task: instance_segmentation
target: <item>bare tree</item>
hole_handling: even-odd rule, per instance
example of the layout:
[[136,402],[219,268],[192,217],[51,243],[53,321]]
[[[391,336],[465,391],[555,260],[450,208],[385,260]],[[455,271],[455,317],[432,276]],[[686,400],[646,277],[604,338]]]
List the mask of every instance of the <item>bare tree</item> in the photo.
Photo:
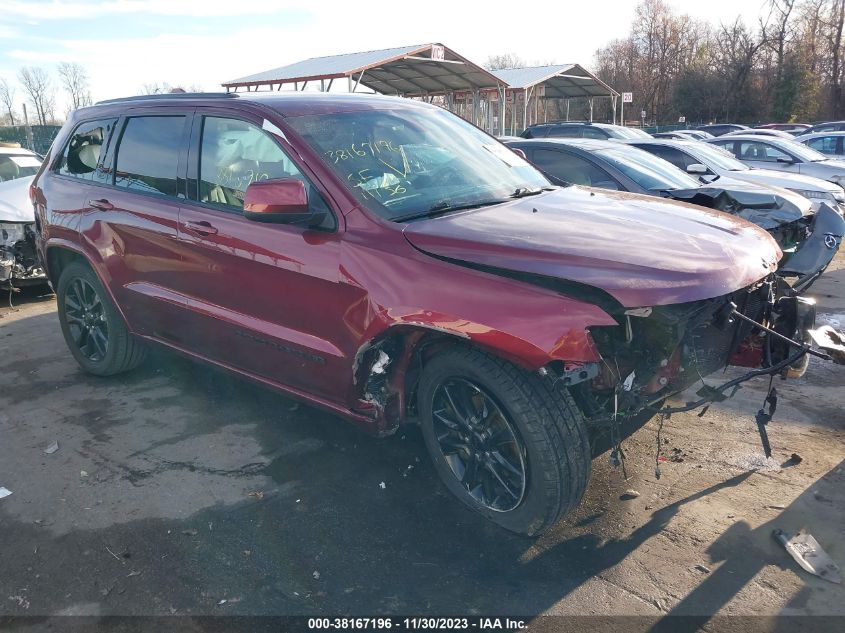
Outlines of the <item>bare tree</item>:
[[842,113],[842,105],[843,96],[842,92],[841,63],[842,48],[843,26],[845,26],[845,0],[837,0],[834,6],[834,25],[831,44],[832,58],[831,78],[832,110],[834,118],[839,118]]
[[165,81],[161,82],[157,82],[146,83],[141,86],[140,90],[140,94],[147,95],[186,92],[191,93],[203,91],[202,87],[196,84],[184,85],[180,84],[172,85]]
[[9,84],[7,80],[4,78],[0,80],[0,100],[7,111],[11,126],[15,126],[14,105],[15,88]]
[[524,59],[513,53],[505,53],[507,54],[494,55],[490,55],[487,60],[483,65],[487,70],[495,70],[515,68],[520,68],[528,65]]
[[92,104],[87,73],[83,66],[74,62],[60,62],[57,67],[58,74],[61,82],[70,99],[71,108],[74,109]]
[[26,92],[32,105],[35,109],[38,121],[41,125],[45,125],[55,106],[55,92],[48,72],[40,67],[24,67],[19,70],[18,77]]

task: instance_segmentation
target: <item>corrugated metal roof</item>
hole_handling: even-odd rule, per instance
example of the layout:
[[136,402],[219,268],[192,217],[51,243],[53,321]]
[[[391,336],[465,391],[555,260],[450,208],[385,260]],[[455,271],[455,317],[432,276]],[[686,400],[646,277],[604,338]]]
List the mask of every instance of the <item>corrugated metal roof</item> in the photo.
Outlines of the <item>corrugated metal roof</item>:
[[277,82],[312,77],[327,76],[344,76],[353,74],[364,68],[427,48],[431,44],[416,45],[345,54],[311,58],[285,66],[224,82],[222,86],[251,83],[266,82]]
[[597,77],[578,64],[553,65],[496,70],[491,72],[513,89],[528,89],[540,85],[544,85],[546,98],[596,97],[614,95],[618,94]]
[[523,89],[537,84],[553,75],[564,72],[572,68],[575,64],[564,64],[560,65],[554,65],[531,67],[516,68],[495,70],[490,71],[496,76],[512,88]]

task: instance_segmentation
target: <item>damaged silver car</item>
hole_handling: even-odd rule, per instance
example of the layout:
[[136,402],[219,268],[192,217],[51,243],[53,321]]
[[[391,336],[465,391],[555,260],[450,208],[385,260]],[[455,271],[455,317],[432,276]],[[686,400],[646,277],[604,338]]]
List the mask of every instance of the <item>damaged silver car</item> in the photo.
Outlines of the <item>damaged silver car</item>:
[[9,289],[21,286],[47,283],[47,278],[35,251],[35,218],[32,204],[29,198],[29,190],[33,177],[41,165],[41,157],[27,150],[17,147],[0,147],[0,288]]

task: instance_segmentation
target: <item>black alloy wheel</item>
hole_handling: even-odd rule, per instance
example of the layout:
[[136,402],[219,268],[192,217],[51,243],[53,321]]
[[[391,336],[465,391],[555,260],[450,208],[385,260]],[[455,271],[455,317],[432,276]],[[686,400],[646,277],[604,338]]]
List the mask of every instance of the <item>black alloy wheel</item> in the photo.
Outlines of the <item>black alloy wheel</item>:
[[435,391],[432,406],[434,428],[441,451],[453,474],[470,495],[481,505],[493,511],[506,512],[514,509],[520,504],[525,494],[527,479],[525,460],[525,448],[515,427],[494,399],[479,386],[463,378],[453,377],[442,382]]
[[65,308],[65,317],[72,340],[84,357],[94,362],[99,362],[107,357],[109,342],[109,333],[108,324],[103,303],[96,290],[87,280],[76,277],[68,288],[64,298]]

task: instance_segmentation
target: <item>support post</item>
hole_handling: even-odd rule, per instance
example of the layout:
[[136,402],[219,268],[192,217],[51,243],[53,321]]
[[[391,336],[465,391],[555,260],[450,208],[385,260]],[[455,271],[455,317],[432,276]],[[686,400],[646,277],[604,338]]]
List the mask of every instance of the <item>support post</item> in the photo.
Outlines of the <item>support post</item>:
[[570,119],[570,98],[566,98],[566,115],[565,120],[568,122]]
[[505,100],[506,94],[506,90],[504,86],[500,86],[498,89],[500,94],[500,102],[499,115],[501,120],[500,123],[501,134],[504,135],[506,130],[506,104]]
[[593,100],[592,96],[589,100],[589,120],[592,124],[593,120]]

